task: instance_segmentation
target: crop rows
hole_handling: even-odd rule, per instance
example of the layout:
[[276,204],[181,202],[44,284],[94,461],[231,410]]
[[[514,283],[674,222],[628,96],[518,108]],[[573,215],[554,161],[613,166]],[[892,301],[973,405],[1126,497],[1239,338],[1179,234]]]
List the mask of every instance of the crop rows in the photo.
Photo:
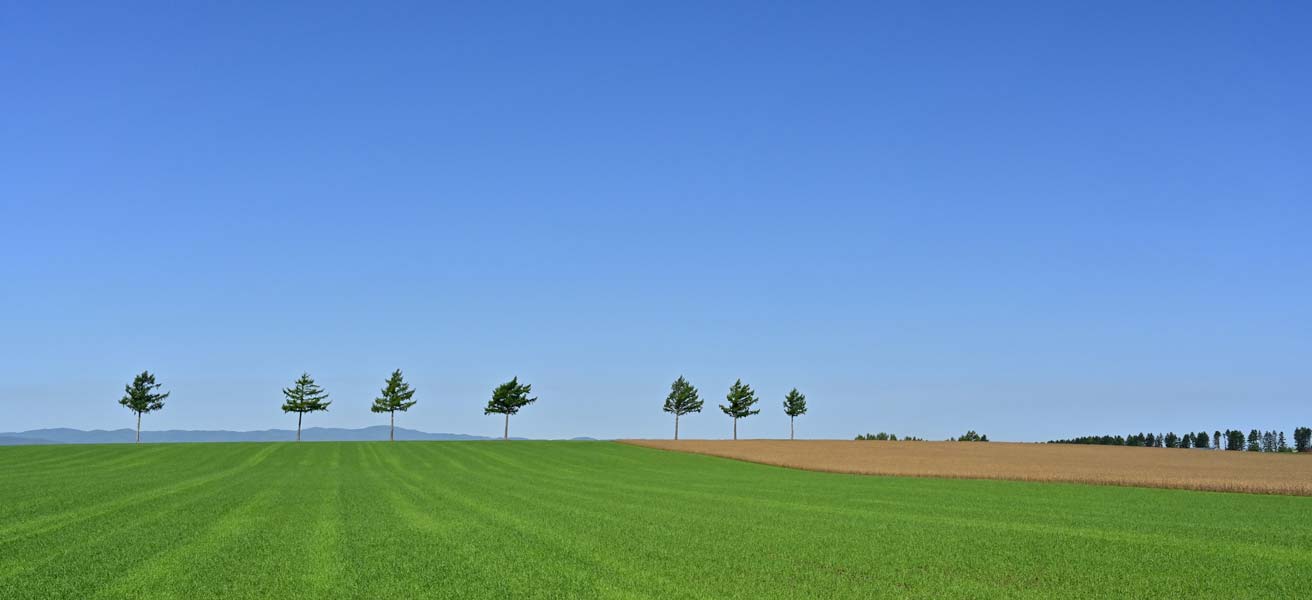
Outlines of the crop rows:
[[869,477],[804,471],[601,442],[402,442],[0,447],[0,598],[289,598],[554,597],[686,598],[697,597],[1102,597],[1156,590],[1166,597],[1297,597],[1312,579],[1312,498],[1012,482]]

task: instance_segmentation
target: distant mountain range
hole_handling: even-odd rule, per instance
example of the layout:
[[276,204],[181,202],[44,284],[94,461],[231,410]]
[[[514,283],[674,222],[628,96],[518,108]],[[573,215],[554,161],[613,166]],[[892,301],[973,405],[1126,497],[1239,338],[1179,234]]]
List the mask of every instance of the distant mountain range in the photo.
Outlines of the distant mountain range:
[[[18,432],[0,433],[0,445],[133,443],[136,434],[133,429],[97,430],[86,431],[68,428],[54,428]],[[227,442],[263,442],[295,440],[296,432],[285,428],[255,431],[191,430],[141,431],[142,443]],[[302,430],[302,441],[375,441],[388,439],[388,427],[380,425],[356,429],[312,427]],[[491,440],[500,438],[450,433],[431,433],[398,427],[395,431],[396,440],[419,441]],[[592,440],[593,438],[579,437],[572,440]]]

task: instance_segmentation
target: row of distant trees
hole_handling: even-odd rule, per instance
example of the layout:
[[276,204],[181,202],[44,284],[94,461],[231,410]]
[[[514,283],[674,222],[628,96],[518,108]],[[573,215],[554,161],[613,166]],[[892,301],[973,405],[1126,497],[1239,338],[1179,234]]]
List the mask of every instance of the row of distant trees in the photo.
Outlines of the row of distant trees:
[[[679,417],[694,413],[700,413],[703,407],[703,402],[697,388],[681,376],[671,384],[671,390],[664,403],[663,411],[674,415],[674,439],[679,440]],[[733,440],[737,439],[737,420],[761,413],[759,409],[753,408],[759,400],[754,390],[738,378],[730,388],[726,396],[726,404],[720,404],[719,408],[733,420]],[[790,440],[794,438],[795,431],[794,424],[796,417],[804,415],[807,411],[806,396],[794,388],[785,395],[783,403],[784,413],[790,417]]]
[[[307,373],[303,373],[291,386],[282,390],[284,401],[282,407],[284,413],[297,413],[297,429],[296,440],[300,442],[303,418],[306,414],[328,410],[332,403],[327,392]],[[136,442],[140,443],[141,416],[162,409],[170,393],[161,391],[162,386],[150,372],[144,371],[125,386],[125,393],[119,403],[131,410],[136,416]],[[401,369],[397,369],[388,377],[379,395],[369,408],[373,413],[389,413],[389,440],[394,440],[395,413],[407,411],[418,402],[413,399],[415,391],[404,379]],[[531,384],[520,384],[516,377],[496,387],[484,411],[485,414],[502,414],[505,418],[503,437],[508,438],[509,417],[518,413],[520,409],[536,401],[537,397],[531,397]]]
[[[297,414],[297,442],[301,439],[302,424],[306,414],[328,410],[332,403],[327,392],[307,373],[303,373],[291,386],[282,390],[284,401],[282,407],[283,412]],[[140,442],[141,416],[162,409],[170,393],[161,391],[162,386],[150,372],[144,371],[125,386],[125,394],[119,401],[136,415],[136,442]],[[402,371],[398,368],[387,379],[379,395],[370,407],[371,412],[389,414],[389,439],[394,440],[395,418],[397,412],[406,412],[416,404],[414,389],[404,381]],[[509,417],[538,399],[531,396],[531,384],[520,384],[517,377],[494,388],[484,414],[500,414],[504,416],[503,438],[508,439]],[[697,388],[681,376],[671,386],[671,390],[665,401],[664,411],[675,415],[674,439],[678,439],[679,417],[702,411],[703,403]],[[759,413],[754,407],[759,400],[754,390],[739,379],[730,388],[725,402],[718,407],[733,420],[733,438],[737,440],[737,421]],[[794,437],[793,420],[807,412],[806,396],[794,388],[784,397],[783,410],[790,418],[790,440]]]
[[858,434],[854,439],[860,441],[925,441],[924,439],[914,436],[904,436],[900,438],[895,434],[883,432],[873,433]]
[[[945,440],[949,442],[989,442],[988,436],[984,434],[980,434],[973,430],[970,430],[966,433],[957,437],[951,437]],[[878,441],[899,441],[899,437],[895,434],[880,432],[876,434],[867,433],[865,434],[859,434],[853,439],[857,440]],[[923,438],[912,436],[903,436],[900,441],[925,441]]]
[[1047,443],[1111,445],[1170,448],[1186,448],[1260,452],[1312,452],[1312,428],[1298,427],[1294,431],[1292,448],[1287,442],[1285,432],[1273,430],[1269,431],[1251,430],[1246,434],[1241,430],[1216,430],[1209,435],[1206,431],[1178,435],[1173,432],[1162,434],[1142,433],[1126,435],[1086,436],[1062,440],[1053,440]]
[[[1174,433],[1086,436],[1062,440],[1052,440],[1047,443],[1114,445],[1149,447],[1215,449],[1261,452],[1312,452],[1312,429],[1300,427],[1294,431],[1292,448],[1288,445],[1283,431],[1266,431],[1252,430],[1246,435],[1240,430],[1214,431],[1210,437],[1205,431],[1180,435]],[[327,392],[320,387],[308,373],[304,373],[289,387],[283,389],[283,412],[297,414],[297,441],[301,439],[302,422],[306,414],[328,410],[332,403]],[[140,442],[141,419],[143,415],[162,409],[169,394],[149,371],[144,371],[125,386],[125,394],[119,401],[136,415],[136,442]],[[370,407],[373,413],[389,413],[389,439],[394,439],[396,413],[407,411],[416,404],[415,391],[404,379],[401,369],[397,369],[388,378]],[[504,416],[503,438],[508,439],[509,418],[538,399],[531,395],[532,385],[519,383],[517,377],[494,388],[483,414],[499,414]],[[674,415],[674,440],[679,439],[679,417],[702,412],[703,401],[697,388],[680,375],[671,385],[663,410]],[[755,391],[739,379],[730,386],[725,403],[718,407],[733,420],[733,440],[737,439],[738,420],[761,413],[755,406],[760,401]],[[793,387],[783,398],[783,411],[790,419],[790,439],[794,439],[796,418],[807,413],[806,396]],[[989,441],[987,436],[971,431],[950,441]],[[858,435],[856,439],[897,440],[897,435],[882,433]],[[919,440],[912,436],[903,440]]]

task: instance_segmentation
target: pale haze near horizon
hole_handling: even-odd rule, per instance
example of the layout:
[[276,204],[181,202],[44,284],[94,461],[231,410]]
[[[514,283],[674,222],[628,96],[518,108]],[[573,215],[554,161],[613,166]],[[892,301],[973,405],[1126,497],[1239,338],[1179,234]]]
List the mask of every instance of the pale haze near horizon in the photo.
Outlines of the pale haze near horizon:
[[314,4],[249,12],[240,7],[71,8],[46,3],[6,7],[0,30],[0,165],[0,430],[132,427],[133,416],[116,402],[133,374],[149,368],[172,394],[164,411],[143,418],[143,429],[294,429],[296,416],[281,413],[281,389],[307,370],[333,395],[331,411],[307,416],[305,426],[360,427],[388,422],[367,408],[392,369],[403,368],[420,402],[396,424],[424,431],[500,435],[501,417],[481,414],[493,386],[517,375],[542,399],[511,419],[511,436],[670,437],[674,423],[659,407],[679,374],[700,388],[707,409],[680,421],[684,438],[728,437],[732,423],[716,406],[737,377],[760,392],[762,413],[739,423],[742,437],[787,437],[781,398],[793,386],[807,394],[812,412],[797,420],[798,437],[846,438],[878,430],[939,440],[974,428],[994,439],[1030,441],[1099,434],[1312,426],[1312,131],[1307,8],[1100,5],[1096,7],[731,7],[527,6],[504,13],[417,6],[346,10]]

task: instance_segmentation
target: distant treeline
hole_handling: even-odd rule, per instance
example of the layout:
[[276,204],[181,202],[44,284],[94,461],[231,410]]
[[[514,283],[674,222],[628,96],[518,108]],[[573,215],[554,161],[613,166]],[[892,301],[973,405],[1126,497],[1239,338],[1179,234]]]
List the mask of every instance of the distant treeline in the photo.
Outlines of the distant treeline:
[[863,434],[859,434],[853,439],[858,440],[883,441],[925,441],[921,438],[913,436],[904,436],[900,438],[895,434],[880,432],[876,434],[869,433]]
[[[875,434],[868,433],[864,434],[858,434],[854,440],[887,441],[899,441],[898,435],[882,432]],[[960,441],[989,442],[987,435],[978,434],[973,429],[963,435],[955,438],[950,438],[944,441]],[[899,439],[902,441],[926,441],[922,438],[911,436],[905,436]]]
[[1069,439],[1048,441],[1048,443],[1100,445],[1113,445],[1146,447],[1211,449],[1231,451],[1272,452],[1312,452],[1312,428],[1300,427],[1294,431],[1292,448],[1288,443],[1284,431],[1261,431],[1253,429],[1246,434],[1240,430],[1215,431],[1210,435],[1204,431],[1179,435],[1173,432],[1162,434],[1142,433],[1126,435],[1085,436]]

